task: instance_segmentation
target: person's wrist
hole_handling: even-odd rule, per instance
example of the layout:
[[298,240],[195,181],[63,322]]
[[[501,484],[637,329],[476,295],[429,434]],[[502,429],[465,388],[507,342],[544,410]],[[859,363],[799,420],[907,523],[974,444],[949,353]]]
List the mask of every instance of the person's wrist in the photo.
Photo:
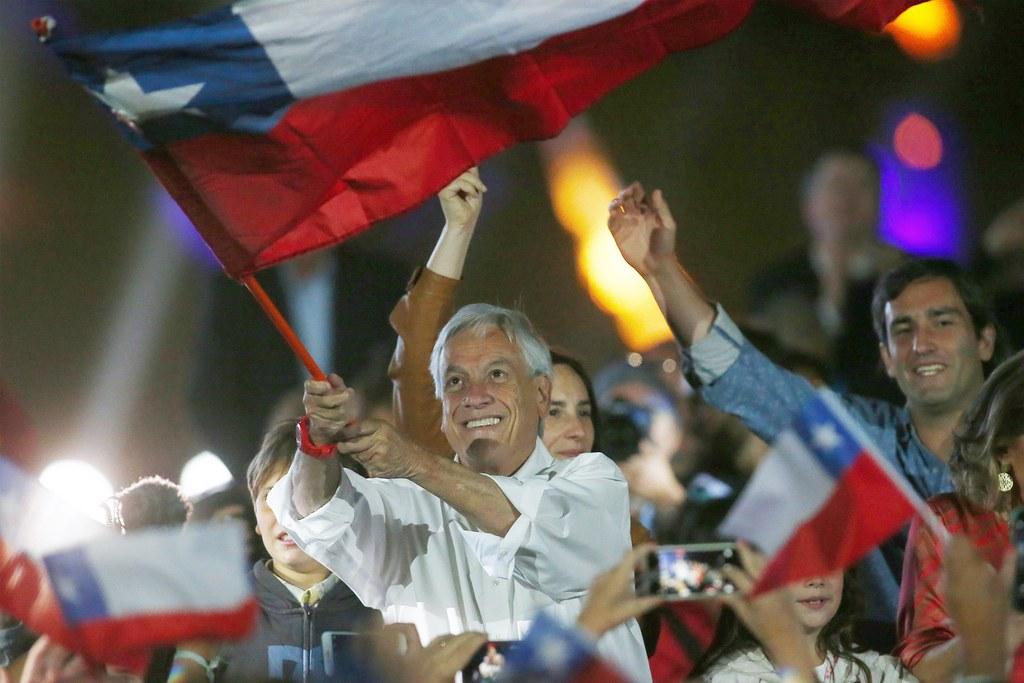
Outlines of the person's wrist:
[[466,221],[446,221],[442,231],[453,237],[460,237],[466,239],[472,237],[477,222],[476,218]]
[[577,619],[576,626],[579,631],[595,641],[599,640],[608,629],[607,625],[590,610],[584,608]]
[[333,455],[335,451],[335,445],[332,443],[318,443],[318,437],[314,437],[310,425],[310,420],[309,416],[303,416],[298,422],[296,426],[296,440],[299,450],[307,455],[320,459],[324,459]]
[[660,279],[670,274],[676,266],[676,260],[673,254],[661,256],[652,256],[648,259],[647,268],[650,277]]

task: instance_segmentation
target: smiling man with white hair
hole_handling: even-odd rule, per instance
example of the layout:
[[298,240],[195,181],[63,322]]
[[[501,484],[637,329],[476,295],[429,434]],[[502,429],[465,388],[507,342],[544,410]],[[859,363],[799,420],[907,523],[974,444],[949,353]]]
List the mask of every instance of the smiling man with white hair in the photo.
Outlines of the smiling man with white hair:
[[[414,622],[425,641],[441,634],[473,630],[485,632],[491,639],[519,639],[540,608],[573,622],[581,610],[588,585],[596,575],[614,565],[630,546],[627,486],[616,465],[597,452],[556,461],[538,436],[550,398],[551,363],[549,350],[523,313],[476,303],[459,310],[440,332],[430,366],[443,408],[443,430],[457,457],[454,461],[420,449],[388,423],[369,420],[352,425],[352,394],[336,374],[323,382],[307,381],[304,400],[307,416],[300,423],[300,449],[289,472],[270,493],[270,505],[280,521],[303,550],[336,573],[367,606],[381,609],[387,621]],[[651,680],[642,641],[635,619],[601,637],[597,648],[635,681]],[[336,453],[350,455],[365,467],[369,478],[341,468]]]

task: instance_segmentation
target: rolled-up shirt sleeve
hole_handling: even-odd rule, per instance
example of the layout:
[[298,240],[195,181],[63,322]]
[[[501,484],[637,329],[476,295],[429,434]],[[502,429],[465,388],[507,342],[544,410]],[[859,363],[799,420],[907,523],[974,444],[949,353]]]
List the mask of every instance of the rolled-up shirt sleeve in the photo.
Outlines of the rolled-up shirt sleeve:
[[749,342],[723,308],[719,304],[714,325],[705,337],[683,351],[683,363],[686,376],[708,403],[721,410],[739,417],[751,431],[766,441],[773,442],[779,433],[788,426],[803,404],[813,396],[814,388],[805,378],[781,368],[768,359]]
[[386,592],[392,586],[408,583],[412,559],[425,552],[429,536],[441,530],[444,524],[438,499],[413,483],[403,480],[367,479],[349,470],[343,470],[338,490],[323,506],[305,517],[300,517],[292,501],[292,476],[296,467],[294,463],[288,473],[277,482],[268,495],[267,501],[279,522],[303,551],[325,566],[345,582],[367,607],[382,609],[386,606]]
[[520,514],[504,537],[464,530],[462,535],[488,573],[494,577],[512,578],[557,600],[582,597],[595,576],[615,564],[629,547],[629,514],[627,485],[619,469],[603,454],[589,453],[575,457],[562,471],[546,470],[526,478],[491,476]]

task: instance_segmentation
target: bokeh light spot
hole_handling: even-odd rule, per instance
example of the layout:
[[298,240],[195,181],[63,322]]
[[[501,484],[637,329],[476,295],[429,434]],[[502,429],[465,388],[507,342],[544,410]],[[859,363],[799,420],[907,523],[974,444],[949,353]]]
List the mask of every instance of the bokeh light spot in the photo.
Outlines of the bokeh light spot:
[[961,22],[958,11],[953,0],[927,0],[929,1],[910,7],[886,26],[885,31],[891,35],[904,52],[917,59],[925,61],[935,61],[950,55],[959,42],[961,30]]
[[616,330],[626,346],[633,350],[646,350],[672,338],[672,334],[649,288],[640,276],[622,257],[606,225],[608,203],[618,193],[621,183],[610,160],[593,138],[591,131],[582,119],[577,119],[560,137],[542,143],[549,189],[555,215],[566,231],[572,235],[576,247],[577,271],[592,300],[615,320]]
[[88,514],[99,521],[105,520],[103,504],[114,494],[112,484],[96,467],[82,460],[72,459],[65,459],[55,461],[46,466],[39,477],[40,484],[78,509]]
[[183,494],[190,499],[198,499],[204,495],[221,489],[232,483],[233,477],[228,468],[218,456],[208,451],[203,451],[191,458],[184,466],[181,472],[179,484]]
[[896,127],[893,137],[893,147],[899,160],[908,167],[920,170],[925,170],[933,168],[941,162],[943,151],[943,143],[941,134],[935,124],[923,115],[916,113],[909,113]]

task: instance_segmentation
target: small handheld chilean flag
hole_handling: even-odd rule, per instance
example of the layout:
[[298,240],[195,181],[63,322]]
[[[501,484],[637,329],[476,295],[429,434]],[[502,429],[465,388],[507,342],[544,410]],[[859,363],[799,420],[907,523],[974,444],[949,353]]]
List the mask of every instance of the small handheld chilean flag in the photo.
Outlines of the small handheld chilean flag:
[[0,456],[0,609],[22,620],[31,631],[49,635],[55,641],[78,652],[91,662],[114,664],[138,672],[144,669],[152,646],[199,638],[223,639],[243,637],[252,626],[257,608],[248,580],[243,529],[231,524],[201,525],[190,529],[158,528],[119,537],[65,505]]
[[791,427],[778,436],[772,452],[759,467],[718,531],[753,542],[770,558],[753,591],[762,593],[803,579],[825,575],[846,569],[909,522],[918,513],[934,527],[942,526],[902,476],[878,453],[876,447],[831,391],[822,388],[801,410]]
[[543,611],[537,615],[524,639],[506,655],[507,666],[502,681],[545,681],[549,683],[626,683],[626,677],[598,656],[593,641],[572,626],[563,624]]

